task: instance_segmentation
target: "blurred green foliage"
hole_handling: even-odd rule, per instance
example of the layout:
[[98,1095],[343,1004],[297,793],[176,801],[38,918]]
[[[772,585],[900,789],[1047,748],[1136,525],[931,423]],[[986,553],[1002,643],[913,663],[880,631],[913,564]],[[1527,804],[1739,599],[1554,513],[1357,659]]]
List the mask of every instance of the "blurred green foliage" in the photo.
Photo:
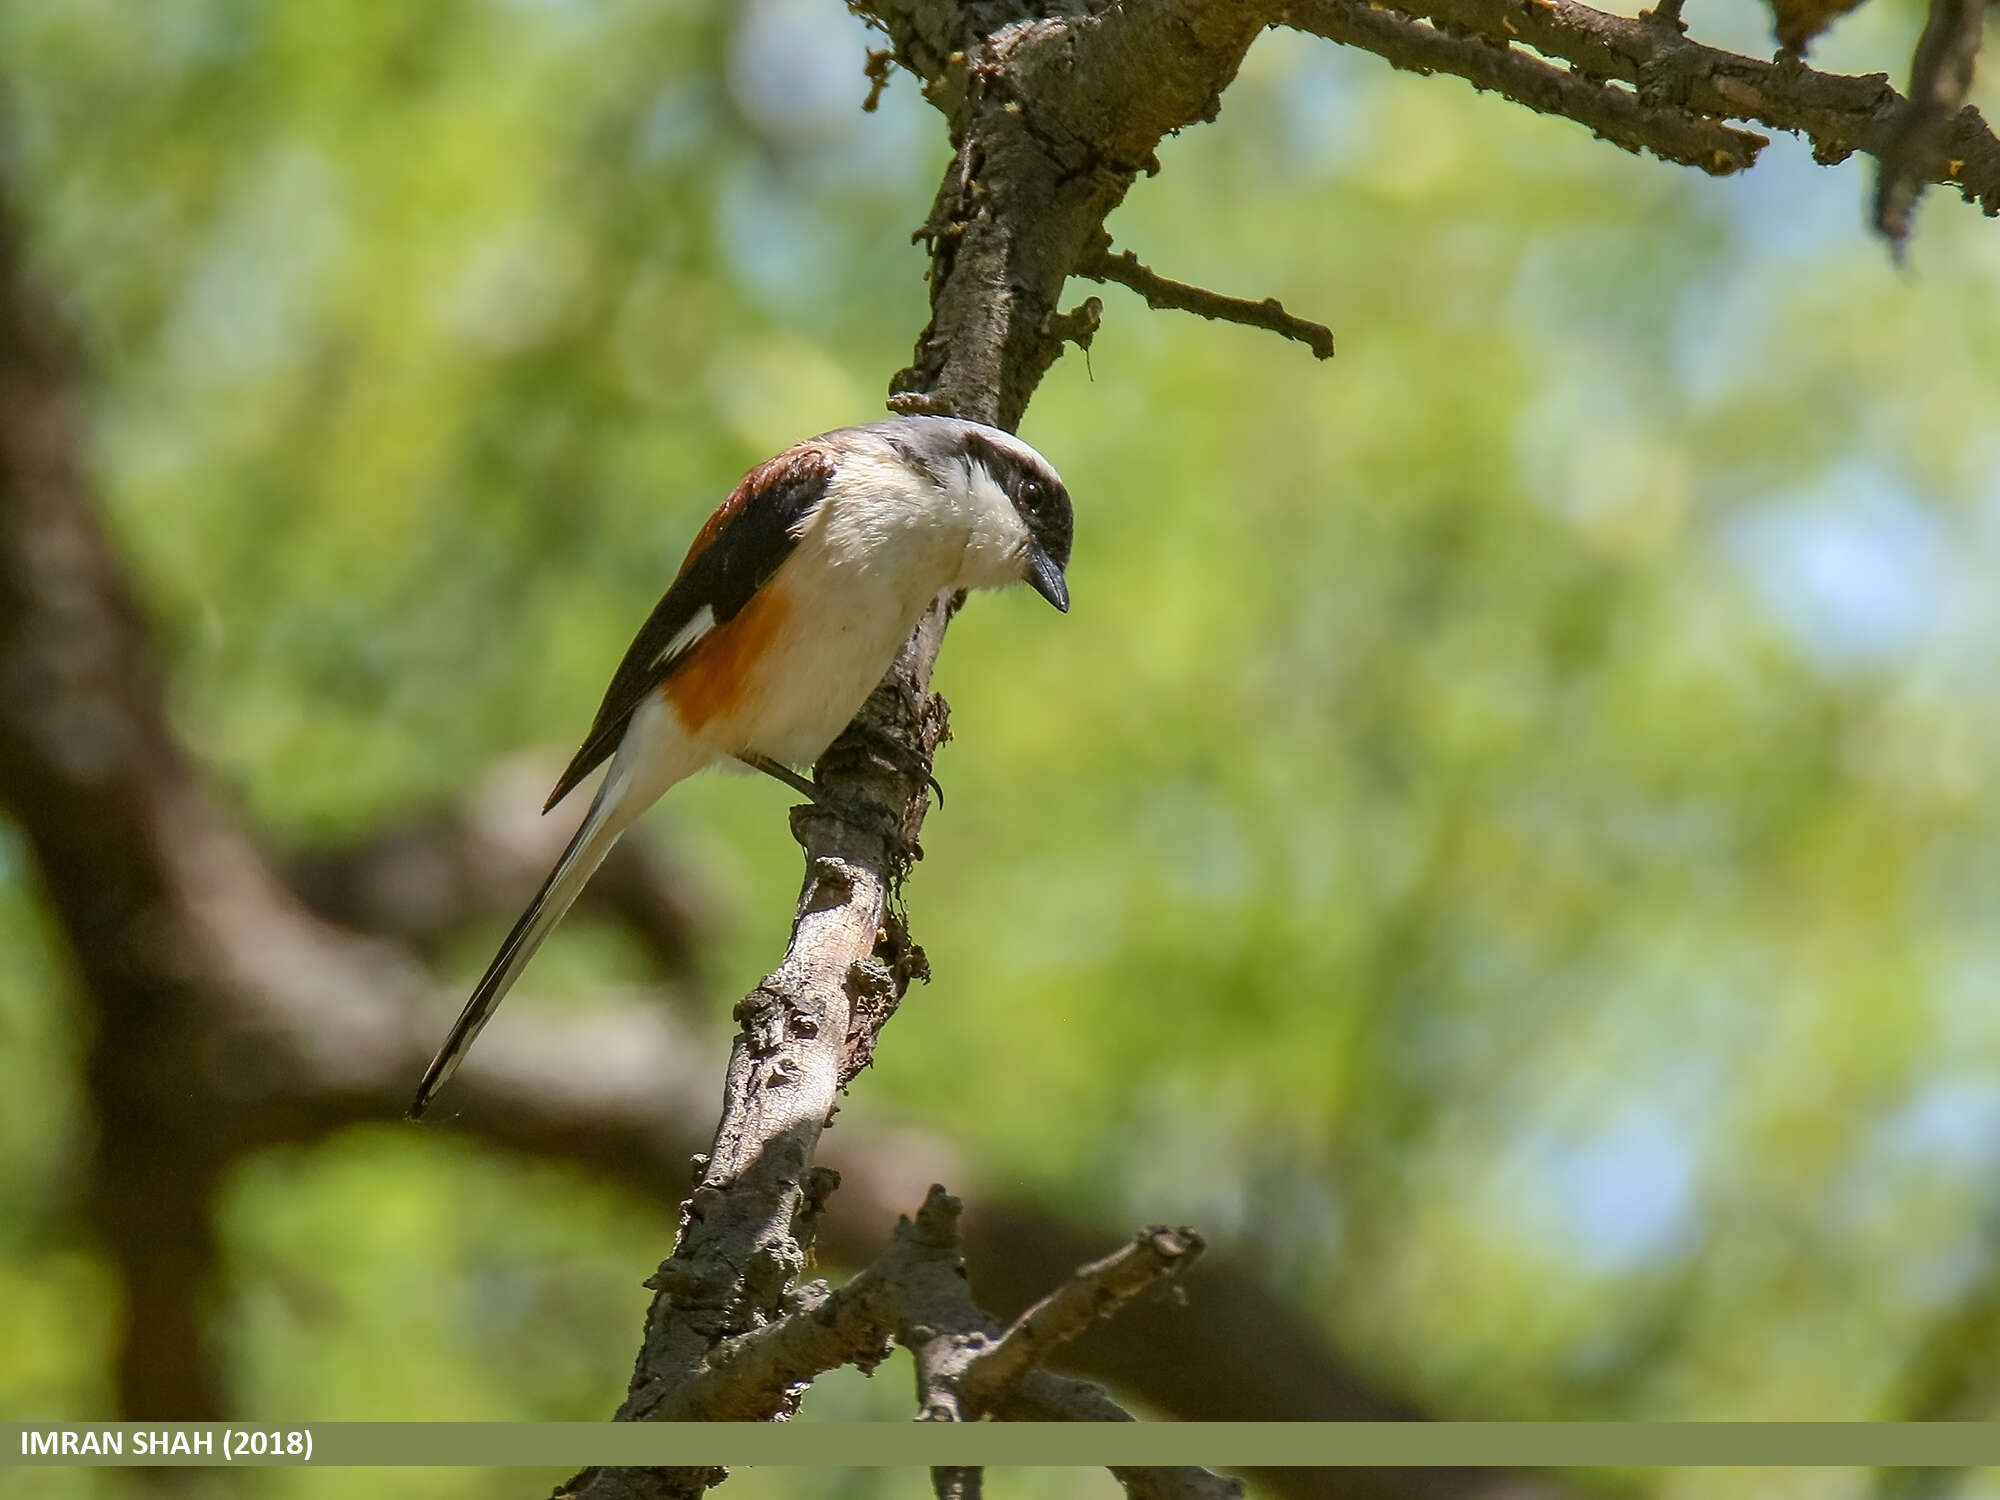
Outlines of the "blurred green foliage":
[[[941,668],[956,731],[910,908],[939,980],[913,996],[843,1119],[916,1123],[964,1144],[989,1191],[1037,1195],[1094,1222],[1192,1221],[1263,1272],[1380,1381],[1455,1416],[1810,1418],[1901,1415],[1913,1353],[2000,1269],[2000,704],[1992,675],[2000,613],[2000,230],[1934,195],[1905,275],[1861,231],[1862,168],[1819,169],[1789,140],[1728,183],[1631,157],[1489,97],[1275,33],[1259,43],[1219,122],[1172,142],[1111,228],[1161,271],[1326,317],[1341,341],[1331,366],[1261,334],[1148,312],[1115,289],[1093,352],[1056,366],[1023,428],[1069,478],[1080,520],[1069,618],[1020,596],[974,602]],[[453,0],[414,8],[227,0],[17,0],[0,11],[15,160],[41,266],[88,340],[100,492],[158,624],[180,730],[273,844],[333,842],[435,801],[523,745],[565,754],[699,519],[745,467],[808,432],[871,416],[924,319],[919,223],[947,151],[906,78],[866,117],[860,25],[818,0]],[[614,1405],[670,1215],[557,1171],[385,1126],[246,1167],[224,1205],[230,1302],[215,1311],[243,1412],[273,1417],[598,1418]],[[0,906],[0,1411],[76,1418],[103,1412],[115,1308],[74,1197],[88,1134],[65,961],[10,844]],[[677,791],[657,817],[733,915],[712,971],[714,1025],[780,948],[798,874],[778,789],[722,776]],[[1912,18],[1864,10],[1820,48],[1826,67],[1901,67]],[[531,989],[575,1003],[617,962],[578,931]],[[809,1415],[904,1414],[904,1375],[829,1382]],[[1702,1493],[1839,1493],[1856,1477],[1707,1474]],[[370,1494],[489,1494],[492,1475],[368,1476]],[[1756,50],[1763,18],[1694,4],[1696,33]],[[999,1494],[1110,1493],[1101,1476],[1009,1476]],[[348,1494],[358,1476],[273,1476],[273,1494]],[[108,1493],[112,1476],[40,1475],[50,1494]]]

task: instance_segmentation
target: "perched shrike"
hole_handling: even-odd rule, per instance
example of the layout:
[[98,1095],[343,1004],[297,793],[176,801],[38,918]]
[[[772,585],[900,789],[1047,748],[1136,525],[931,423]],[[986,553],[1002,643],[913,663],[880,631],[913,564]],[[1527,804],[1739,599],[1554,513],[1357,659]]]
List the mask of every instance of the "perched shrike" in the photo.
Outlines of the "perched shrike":
[[917,415],[834,431],[799,444],[750,472],[700,529],[673,582],[620,662],[586,738],[544,806],[552,809],[607,757],[611,764],[585,819],[542,887],[504,941],[425,1074],[408,1115],[421,1116],[518,976],[626,827],[673,785],[717,761],[742,761],[811,794],[813,788],[790,768],[811,765],[846,726],[888,669],[922,613],[942,592],[1028,583],[1060,611],[1069,608],[1065,576],[1072,538],[1071,500],[1055,470],[1029,446],[1004,431],[955,418]]

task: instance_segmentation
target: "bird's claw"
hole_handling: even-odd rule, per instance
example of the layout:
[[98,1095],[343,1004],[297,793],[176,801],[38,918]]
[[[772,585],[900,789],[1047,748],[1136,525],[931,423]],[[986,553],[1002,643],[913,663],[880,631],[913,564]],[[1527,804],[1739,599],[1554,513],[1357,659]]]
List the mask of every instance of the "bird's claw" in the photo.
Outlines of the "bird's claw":
[[[913,780],[918,780],[935,794],[938,807],[943,809],[946,799],[944,789],[923,757],[892,735],[872,728],[853,731],[857,738],[865,742],[866,753]],[[849,812],[819,785],[790,767],[769,757],[747,752],[736,757],[741,763],[778,781],[802,795],[822,810],[844,815]]]
[[850,731],[866,742],[869,752],[895,771],[924,785],[935,794],[940,810],[946,805],[944,789],[934,774],[928,759],[891,734],[871,727],[858,727]]

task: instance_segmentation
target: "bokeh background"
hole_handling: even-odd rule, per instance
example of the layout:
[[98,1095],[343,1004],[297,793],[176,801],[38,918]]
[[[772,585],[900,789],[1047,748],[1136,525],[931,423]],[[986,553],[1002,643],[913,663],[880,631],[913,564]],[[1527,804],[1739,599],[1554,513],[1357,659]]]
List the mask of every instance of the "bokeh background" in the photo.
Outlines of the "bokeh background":
[[[1787,138],[1732,181],[1627,156],[1571,126],[1302,37],[1262,38],[1217,122],[1169,143],[1110,228],[1164,274],[1285,303],[1336,328],[1331,365],[1266,335],[1148,310],[1114,287],[1094,349],[1058,363],[1023,424],[1077,497],[1073,614],[1024,595],[976,601],[954,629],[939,676],[956,726],[909,909],[938,981],[913,993],[841,1119],[948,1140],[1000,1191],[1095,1226],[1192,1222],[1382,1388],[1457,1418],[1990,1418],[2000,1396],[2000,723],[2000,229],[1934,193],[1904,270],[1863,232],[1863,166],[1823,169]],[[807,433],[873,416],[925,317],[918,224],[949,151],[907,77],[863,114],[865,31],[832,0],[452,0],[421,6],[11,0],[0,27],[18,214],[89,355],[94,479],[157,628],[178,730],[273,848],[328,848],[444,800],[510,753],[565,754],[700,518],[745,467]],[[218,1206],[227,1275],[211,1315],[238,1411],[252,1418],[602,1419],[618,1401],[671,1202],[388,1122],[246,1163]],[[77,1204],[91,1137],[78,1002],[23,848],[0,833],[0,1407],[17,1418],[106,1415],[118,1292]],[[799,873],[778,787],[720,776],[678,789],[652,822],[713,910],[698,1004],[711,1033],[781,948]],[[513,1006],[575,1007],[649,981],[646,956],[613,928],[573,921]],[[269,1473],[237,1484],[284,1496],[526,1494],[534,1475]],[[1884,0],[1835,29],[1814,60],[1839,71],[1903,70],[1919,14]],[[1858,1494],[1867,1474],[1606,1475],[1627,1493]],[[730,1494],[919,1494],[919,1475],[736,1476]],[[906,1415],[906,1371],[817,1390],[807,1416]],[[1748,4],[1692,0],[1686,16],[1704,40],[1768,53],[1768,16]],[[24,1480],[48,1495],[123,1495],[129,1474],[43,1471]],[[994,1476],[999,1494],[1111,1494],[1102,1475]],[[505,919],[452,944],[445,979],[474,974]]]

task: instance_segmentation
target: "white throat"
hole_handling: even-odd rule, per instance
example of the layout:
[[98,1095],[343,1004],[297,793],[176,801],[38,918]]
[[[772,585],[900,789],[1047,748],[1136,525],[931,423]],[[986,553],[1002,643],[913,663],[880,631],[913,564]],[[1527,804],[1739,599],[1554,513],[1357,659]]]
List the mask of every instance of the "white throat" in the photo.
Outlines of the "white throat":
[[1023,559],[1032,540],[1028,527],[1007,494],[981,464],[969,459],[952,467],[962,481],[952,486],[959,496],[955,504],[964,524],[966,538],[960,572],[952,587],[971,589],[1000,587],[1019,581],[1023,575]]
[[979,463],[959,456],[941,465],[935,477],[913,468],[887,444],[862,446],[844,456],[827,497],[806,522],[800,546],[821,553],[828,567],[865,574],[886,602],[893,598],[913,619],[938,593],[948,590],[998,587],[1020,581],[1031,534],[1008,496]]

